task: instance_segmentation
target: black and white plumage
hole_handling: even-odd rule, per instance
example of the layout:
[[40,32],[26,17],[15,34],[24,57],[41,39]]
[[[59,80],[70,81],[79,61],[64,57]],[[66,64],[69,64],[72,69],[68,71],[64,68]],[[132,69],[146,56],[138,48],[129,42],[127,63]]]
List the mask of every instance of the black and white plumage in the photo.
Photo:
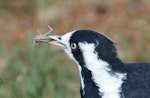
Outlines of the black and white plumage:
[[80,91],[81,95],[81,98],[150,98],[150,64],[142,63],[133,63],[129,64],[127,63],[123,63],[117,56],[116,49],[112,41],[105,37],[105,36],[94,31],[88,30],[77,30],[65,34],[65,35],[61,36],[49,35],[49,43],[61,46],[65,51],[71,59],[72,59],[77,63],[80,75],[81,83]]

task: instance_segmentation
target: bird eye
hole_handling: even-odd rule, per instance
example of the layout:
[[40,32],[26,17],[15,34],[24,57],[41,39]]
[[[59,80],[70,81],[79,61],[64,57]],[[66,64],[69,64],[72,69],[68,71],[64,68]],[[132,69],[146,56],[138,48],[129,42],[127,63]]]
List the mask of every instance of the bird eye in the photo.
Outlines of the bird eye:
[[72,49],[76,49],[77,48],[77,44],[75,43],[71,43],[71,47]]

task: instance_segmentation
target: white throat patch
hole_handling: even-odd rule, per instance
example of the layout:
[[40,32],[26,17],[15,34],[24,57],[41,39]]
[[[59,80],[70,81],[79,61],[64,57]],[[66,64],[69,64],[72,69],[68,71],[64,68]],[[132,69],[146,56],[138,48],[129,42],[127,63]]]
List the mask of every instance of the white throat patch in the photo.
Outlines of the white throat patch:
[[64,49],[68,56],[76,62],[76,61],[73,56],[71,52],[70,43],[69,42],[71,37],[74,32],[75,32],[77,31],[72,31],[67,33],[61,37],[62,43],[66,45],[66,49]]
[[[75,62],[78,66],[80,76],[81,82],[81,86],[83,90],[84,88],[84,81],[83,83],[84,79],[81,74],[82,69],[78,62],[75,60],[71,51],[70,45],[69,41],[74,32],[76,32],[76,30],[68,33],[67,33],[61,37],[61,39],[64,45],[65,44],[67,48],[66,50],[65,48],[65,51],[70,58],[75,61]],[[83,92],[84,94],[84,89]]]
[[92,78],[95,83],[99,88],[99,94],[103,93],[103,94],[102,98],[120,98],[121,96],[120,97],[122,82],[123,84],[123,79],[126,78],[126,74],[120,73],[113,73],[115,74],[114,76],[109,73],[109,71],[111,71],[110,67],[109,69],[109,64],[106,62],[98,58],[98,55],[95,50],[95,45],[93,44],[83,43],[79,43],[79,46],[83,54],[83,56],[85,63],[85,67],[92,72],[91,75],[92,73]]

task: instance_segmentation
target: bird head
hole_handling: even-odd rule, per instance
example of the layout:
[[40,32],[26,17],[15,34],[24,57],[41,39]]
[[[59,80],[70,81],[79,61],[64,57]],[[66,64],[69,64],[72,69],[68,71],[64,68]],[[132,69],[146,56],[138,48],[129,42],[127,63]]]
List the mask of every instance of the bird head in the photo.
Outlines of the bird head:
[[94,61],[98,59],[103,63],[108,63],[105,65],[111,65],[109,67],[117,71],[123,71],[122,67],[117,66],[116,68],[115,63],[121,62],[120,61],[117,57],[116,49],[113,42],[103,35],[97,32],[90,30],[74,30],[76,31],[69,32],[61,36],[55,35],[51,35],[47,34],[46,37],[42,37],[45,38],[40,41],[42,41],[59,46],[65,50],[65,51],[71,59],[72,59],[81,67],[86,67],[90,68],[93,67],[92,63],[97,61]]

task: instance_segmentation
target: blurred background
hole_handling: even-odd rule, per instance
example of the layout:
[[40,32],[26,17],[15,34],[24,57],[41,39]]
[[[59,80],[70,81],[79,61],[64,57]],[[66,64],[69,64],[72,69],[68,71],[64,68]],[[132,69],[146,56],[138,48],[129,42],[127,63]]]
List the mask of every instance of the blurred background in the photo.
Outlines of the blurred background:
[[41,30],[41,33],[45,33],[49,30],[47,26],[50,25],[53,29],[53,33],[61,35],[73,30],[80,29],[89,29],[97,31],[105,35],[115,42],[118,50],[118,54],[121,59],[125,62],[150,62],[150,0],[0,0],[0,98],[80,98],[79,91],[80,80],[79,79],[78,70],[74,62],[69,59],[63,51],[57,47],[53,47],[47,44],[42,44],[35,47],[34,52],[32,49],[34,36],[37,34],[37,30]]

